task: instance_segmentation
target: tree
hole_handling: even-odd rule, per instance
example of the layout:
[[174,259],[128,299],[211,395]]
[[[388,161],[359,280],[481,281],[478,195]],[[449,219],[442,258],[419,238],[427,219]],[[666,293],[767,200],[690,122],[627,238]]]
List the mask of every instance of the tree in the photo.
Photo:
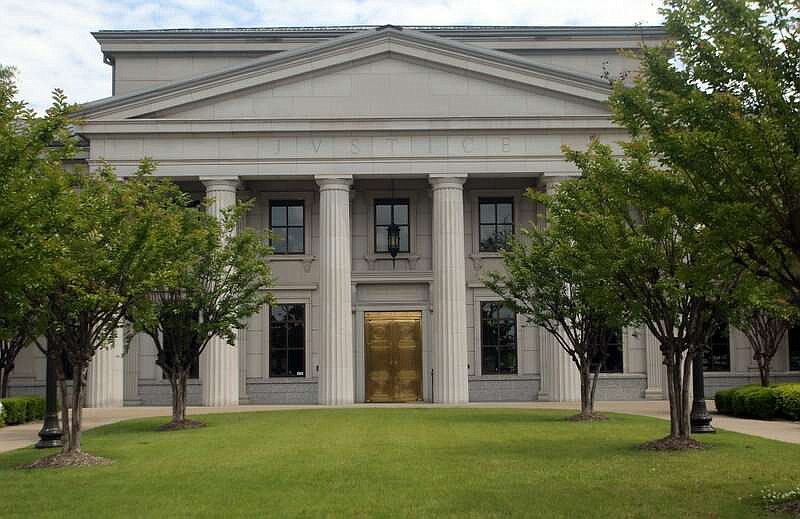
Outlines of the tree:
[[575,241],[576,260],[585,264],[585,276],[605,281],[618,300],[625,302],[633,320],[646,326],[658,341],[668,373],[668,389],[671,423],[669,439],[684,444],[689,440],[689,386],[692,360],[703,348],[723,320],[725,305],[737,281],[722,250],[709,245],[707,238],[709,230],[697,222],[696,215],[703,210],[692,193],[692,187],[683,177],[658,165],[647,140],[639,139],[622,145],[622,158],[616,156],[611,147],[593,142],[585,153],[566,149],[567,159],[574,162],[582,174],[581,180],[564,182],[550,205],[550,211],[565,234]]
[[[557,219],[550,218],[546,229],[534,224],[521,230],[519,236],[510,241],[510,245],[500,252],[506,272],[490,272],[484,280],[487,286],[501,296],[508,305],[532,323],[545,329],[569,356],[580,374],[581,396],[580,419],[594,419],[594,401],[601,364],[607,356],[610,332],[624,325],[624,307],[612,297],[604,279],[586,275],[585,264],[579,261],[580,255],[575,248],[578,244],[561,227]],[[550,196],[530,190],[527,196],[548,206],[552,203]]]
[[782,289],[771,281],[767,281],[750,276],[745,279],[736,290],[730,322],[745,334],[753,352],[753,358],[758,365],[761,385],[767,387],[770,383],[770,365],[788,332],[791,322],[797,319],[797,308],[789,304]]
[[134,176],[124,181],[117,178],[108,166],[94,172],[74,171],[65,174],[66,182],[51,224],[59,253],[53,259],[55,275],[46,306],[48,323],[48,354],[56,358],[64,357],[73,368],[72,397],[68,398],[62,363],[57,363],[64,425],[64,454],[80,453],[81,447],[81,424],[88,367],[96,351],[109,345],[114,332],[131,306],[162,284],[166,273],[162,266],[169,263],[176,253],[172,248],[176,199],[180,201],[180,191],[169,181],[155,179],[151,174],[153,165],[146,160]]
[[793,305],[800,305],[800,107],[800,19],[796,0],[666,0],[662,13],[672,41],[664,46],[643,50],[641,71],[631,89],[619,82],[610,101],[616,120],[634,136],[648,136],[655,154],[666,167],[685,176],[706,208],[699,220],[709,228],[708,240],[721,243],[734,260],[759,276],[766,278],[785,288]]
[[238,221],[249,205],[240,205],[225,211],[221,220],[186,205],[181,209],[177,224],[171,235],[171,247],[183,252],[166,266],[164,280],[148,296],[131,307],[130,318],[135,330],[147,333],[152,339],[157,352],[156,362],[169,379],[172,391],[172,420],[167,428],[181,428],[197,424],[186,420],[186,385],[191,367],[200,357],[213,336],[224,337],[233,348],[237,332],[246,318],[258,311],[261,306],[270,301],[268,290],[272,282],[269,266],[266,260],[271,251],[265,234],[246,228],[235,233]]
[[46,323],[42,318],[43,295],[47,292],[53,279],[52,258],[55,252],[49,225],[55,202],[60,191],[63,174],[63,162],[73,156],[76,150],[76,142],[69,130],[73,108],[60,90],[53,91],[53,105],[40,117],[24,101],[18,100],[14,69],[0,65],[0,201],[0,322],[0,396],[6,396],[9,379],[19,352],[44,330]]

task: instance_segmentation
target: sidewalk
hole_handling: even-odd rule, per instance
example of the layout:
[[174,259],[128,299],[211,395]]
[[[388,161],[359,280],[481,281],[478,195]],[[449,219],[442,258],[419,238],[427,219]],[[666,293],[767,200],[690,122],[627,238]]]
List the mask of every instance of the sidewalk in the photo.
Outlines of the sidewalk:
[[[748,420],[713,414],[713,425],[717,428],[792,443],[800,444],[800,422]],[[83,410],[83,431],[128,419],[171,415],[171,407],[126,407],[122,408],[91,408]],[[669,420],[667,401],[626,401],[624,402],[598,402],[596,406],[598,411],[623,413],[647,416]],[[0,453],[28,446],[37,441],[42,422],[0,428]],[[188,407],[187,415],[240,412],[295,410],[314,410],[322,407],[314,405],[290,406],[273,405],[248,405],[223,408],[199,407]],[[473,403],[462,407],[489,408],[564,409],[577,409],[577,404],[569,402],[507,402],[503,403]],[[355,404],[354,408],[379,407],[425,407],[431,404]],[[713,401],[708,401],[709,410],[714,410]]]

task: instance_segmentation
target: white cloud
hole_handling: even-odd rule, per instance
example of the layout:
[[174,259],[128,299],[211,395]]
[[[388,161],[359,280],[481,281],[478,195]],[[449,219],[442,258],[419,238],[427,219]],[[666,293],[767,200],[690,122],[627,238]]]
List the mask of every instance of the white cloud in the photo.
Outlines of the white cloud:
[[101,29],[135,29],[189,27],[225,27],[394,24],[399,25],[608,25],[657,24],[661,20],[657,12],[658,0],[502,0],[301,0],[291,1],[225,0],[0,0],[0,35],[0,64],[17,66],[21,97],[40,110],[49,104],[51,89],[61,87],[73,101],[82,102],[108,96],[111,91],[111,68],[103,64],[99,47],[89,32]]

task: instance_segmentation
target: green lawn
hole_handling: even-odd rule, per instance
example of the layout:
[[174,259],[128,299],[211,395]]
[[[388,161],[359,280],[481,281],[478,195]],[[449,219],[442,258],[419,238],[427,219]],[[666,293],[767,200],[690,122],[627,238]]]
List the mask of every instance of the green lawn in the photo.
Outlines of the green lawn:
[[31,448],[0,455],[0,517],[68,517],[281,516],[429,516],[485,517],[490,516],[567,517],[751,517],[763,514],[757,496],[763,486],[793,487],[800,476],[800,446],[724,432],[702,438],[715,447],[703,452],[669,453],[637,451],[636,444],[665,435],[668,423],[654,419],[614,414],[607,422],[579,423],[563,421],[568,412],[508,409],[372,408],[340,410],[332,409],[208,415],[208,428],[176,432],[152,432],[163,419],[135,420],[96,429],[85,434],[84,451],[114,459],[112,466],[30,471],[13,468],[43,454]]

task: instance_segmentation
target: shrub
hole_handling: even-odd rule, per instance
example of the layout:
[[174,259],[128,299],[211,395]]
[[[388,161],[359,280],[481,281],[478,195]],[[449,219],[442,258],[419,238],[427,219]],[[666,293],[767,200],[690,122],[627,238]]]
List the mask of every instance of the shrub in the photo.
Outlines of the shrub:
[[15,425],[41,419],[43,418],[45,409],[45,402],[44,398],[35,396],[29,397],[11,397],[0,400],[3,407],[4,422],[8,425]]
[[714,398],[717,411],[722,414],[732,414],[732,400],[735,389],[727,389],[725,390],[721,390],[716,393]]
[[782,417],[792,420],[800,420],[800,384],[780,384],[772,388],[776,395],[778,411]]
[[720,391],[715,394],[715,402],[718,412],[739,417],[769,420],[778,417],[786,418],[792,420],[800,420],[800,384],[781,384],[776,386],[764,387],[757,385],[748,385]]

